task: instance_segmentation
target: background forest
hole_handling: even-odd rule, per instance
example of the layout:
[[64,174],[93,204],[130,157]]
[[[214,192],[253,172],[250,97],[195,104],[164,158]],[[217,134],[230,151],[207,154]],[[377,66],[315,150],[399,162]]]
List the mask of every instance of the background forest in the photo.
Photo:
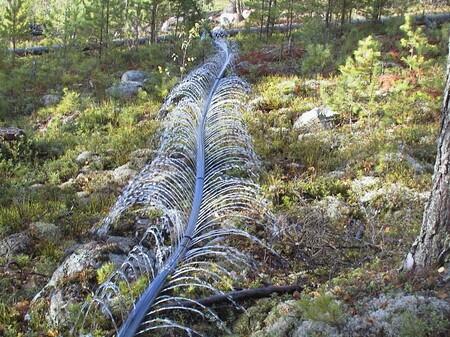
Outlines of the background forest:
[[[345,336],[448,336],[450,332],[449,262],[414,273],[400,268],[420,231],[425,205],[430,195],[441,118],[450,26],[449,18],[427,19],[423,14],[450,12],[448,0],[238,0],[232,1],[168,0],[0,0],[0,336],[66,336],[81,307],[77,292],[59,296],[58,290],[76,283],[89,290],[102,283],[120,262],[131,243],[117,240],[130,230],[125,223],[115,229],[115,236],[108,239],[108,248],[93,241],[92,229],[104,218],[127,182],[154,158],[160,139],[163,117],[159,110],[171,88],[213,51],[209,32],[218,25],[234,31],[230,39],[238,44],[234,70],[249,82],[252,88],[245,119],[261,164],[259,183],[275,219],[276,230],[253,223],[246,229],[272,247],[284,262],[268,257],[262,248],[242,243],[240,247],[263,262],[260,272],[230,280],[231,286],[242,289],[272,285],[297,285],[297,291],[244,302],[245,312],[229,307],[219,308],[233,336],[256,337]],[[73,265],[73,272],[53,273],[75,251],[86,253],[86,262]],[[130,296],[139,294],[145,284],[137,281]],[[228,335],[211,327],[208,336]],[[110,336],[112,332],[99,329],[93,336]],[[205,322],[191,321],[191,325],[201,327]]]

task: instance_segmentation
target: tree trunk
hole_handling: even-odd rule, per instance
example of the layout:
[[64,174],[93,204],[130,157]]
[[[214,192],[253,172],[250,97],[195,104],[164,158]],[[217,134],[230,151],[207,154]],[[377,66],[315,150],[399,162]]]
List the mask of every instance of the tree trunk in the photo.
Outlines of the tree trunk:
[[105,32],[105,40],[104,38],[105,44],[105,49],[109,48],[108,47],[109,38],[110,20],[110,1],[108,0],[106,3],[106,13]]
[[332,0],[328,0],[326,14],[326,27],[329,27],[331,22],[332,16]]
[[265,4],[265,0],[261,0],[261,7],[260,24],[260,28],[259,37],[261,41],[262,39],[264,23],[264,14]]
[[341,13],[341,27],[343,27],[345,23],[346,14],[347,8],[347,0],[343,0],[342,4]]
[[269,37],[269,33],[271,21],[271,12],[273,0],[268,0],[268,11],[266,25],[266,39],[267,41]]
[[288,15],[288,29],[287,33],[288,47],[288,53],[291,54],[292,48],[292,29],[294,14],[294,0],[290,0],[289,2]]
[[439,266],[449,262],[450,252],[450,52],[447,64],[447,74],[445,90],[443,96],[443,102],[440,132],[438,143],[437,154],[434,171],[431,194],[426,206],[425,210],[420,234],[412,246],[408,254],[404,263],[404,269],[409,270],[418,270],[431,267]]
[[99,46],[99,58],[101,59],[102,57],[104,37],[103,38],[104,20],[104,5],[102,4],[101,8],[101,12],[100,29]]
[[159,1],[155,0],[152,2],[151,17],[151,44],[154,44],[156,41],[156,19],[158,6],[158,2]]

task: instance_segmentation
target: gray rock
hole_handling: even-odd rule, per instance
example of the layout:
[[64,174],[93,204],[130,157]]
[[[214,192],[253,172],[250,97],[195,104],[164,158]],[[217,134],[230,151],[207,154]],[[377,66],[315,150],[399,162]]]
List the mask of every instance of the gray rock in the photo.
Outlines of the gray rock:
[[302,114],[295,122],[293,128],[299,130],[310,131],[319,130],[331,127],[333,120],[337,114],[337,113],[327,107],[318,107]]
[[114,85],[109,88],[106,89],[106,94],[111,97],[113,98],[124,99],[129,99],[135,97],[138,93],[142,86],[142,82],[133,82],[129,81],[127,82],[122,82]]
[[129,70],[124,73],[121,78],[121,82],[135,82],[143,84],[148,78],[148,76],[145,72],[138,70]]
[[122,236],[108,236],[107,240],[107,244],[113,244],[123,253],[128,253],[137,243],[136,241],[131,238],[126,237]]
[[0,257],[7,257],[13,255],[27,252],[30,249],[32,242],[30,235],[26,232],[21,232],[12,234],[0,241]]
[[67,279],[89,268],[93,268],[95,269],[101,266],[102,246],[95,242],[90,242],[83,245],[79,248],[71,255],[56,269],[46,287],[55,287],[65,279]]
[[75,189],[75,180],[72,178],[69,179],[69,180],[65,182],[60,184],[58,187],[63,190],[74,189]]
[[44,95],[41,99],[41,103],[46,107],[49,107],[57,104],[61,101],[61,97],[60,95],[50,94],[46,94],[48,95]]
[[130,155],[130,160],[129,167],[133,169],[138,169],[138,170],[144,167],[150,160],[153,156],[154,152],[153,150],[144,148],[145,149],[140,149],[133,151]]
[[37,191],[35,190],[39,190],[45,187],[45,185],[40,183],[35,183],[37,184],[34,184],[30,186],[30,190]]
[[[93,241],[86,244],[80,245],[64,261],[56,270],[47,284],[33,299],[31,305],[33,306],[43,300],[45,303],[49,303],[49,308],[47,318],[50,324],[60,325],[64,325],[71,322],[67,320],[69,317],[71,304],[78,303],[82,303],[87,295],[85,287],[79,282],[75,282],[83,272],[92,272],[100,267],[109,261],[115,263],[117,267],[122,263],[126,257],[129,250],[133,245],[127,238],[109,237],[108,243],[100,243]],[[148,255],[150,259],[156,260],[149,250],[142,248],[143,254]],[[142,263],[145,261],[138,261],[136,260],[132,263]]]
[[124,185],[137,174],[137,171],[129,167],[129,163],[119,167],[114,170],[113,169],[112,175],[115,182],[119,185]]
[[81,199],[88,198],[90,194],[90,192],[86,191],[80,191],[76,193],[77,197]]
[[59,290],[56,290],[52,295],[50,299],[50,303],[48,313],[48,317],[49,321],[50,321],[57,324],[60,323],[58,322],[62,320],[66,317],[61,317],[61,313],[66,309],[68,303],[64,300],[63,292]]
[[26,136],[24,130],[16,127],[0,127],[0,140],[10,141],[14,141],[22,138]]
[[79,165],[84,165],[92,161],[96,158],[97,158],[97,155],[92,152],[88,151],[83,151],[83,152],[79,154],[75,160]]
[[56,241],[62,238],[62,232],[60,228],[54,224],[50,223],[40,222],[35,222],[30,224],[30,230],[33,236],[34,236],[40,240]]

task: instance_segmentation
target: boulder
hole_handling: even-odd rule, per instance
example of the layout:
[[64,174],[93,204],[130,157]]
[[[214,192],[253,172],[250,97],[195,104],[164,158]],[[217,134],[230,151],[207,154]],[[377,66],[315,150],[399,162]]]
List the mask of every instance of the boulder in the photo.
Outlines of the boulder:
[[49,94],[42,96],[40,101],[45,107],[49,107],[57,104],[61,101],[61,97],[60,95],[52,94]]
[[83,152],[79,154],[75,160],[78,164],[83,165],[93,160],[96,156],[93,152],[87,151],[83,151]]
[[34,298],[32,302],[32,306],[37,303],[43,298],[49,305],[48,315],[47,318],[51,324],[62,324],[67,321],[70,305],[79,300],[84,300],[79,295],[83,296],[83,289],[80,282],[72,282],[85,272],[99,268],[103,264],[111,250],[109,246],[92,241],[80,246],[69,256],[65,260],[55,271],[47,284]]
[[148,79],[148,75],[144,72],[139,70],[129,70],[124,73],[121,78],[121,82],[137,82],[142,84]]
[[56,241],[62,238],[62,232],[61,229],[56,225],[51,223],[39,222],[35,222],[30,224],[30,228],[31,234],[40,240]]
[[299,130],[312,131],[330,128],[335,117],[336,117],[337,113],[327,107],[318,107],[302,114],[295,122],[293,128]]
[[129,167],[129,163],[119,167],[115,169],[112,173],[114,181],[119,185],[123,186],[124,185],[137,174],[137,171]]
[[15,127],[0,127],[0,140],[10,141],[14,141],[22,138],[25,137],[25,133],[22,129]]
[[129,99],[134,97],[138,95],[139,90],[143,87],[141,82],[136,82],[128,81],[126,82],[122,82],[114,85],[106,89],[105,91],[107,95],[113,98]]
[[66,190],[75,189],[75,180],[72,178],[71,177],[68,181],[61,183],[58,187],[62,190]]
[[102,157],[97,154],[94,153],[89,151],[83,151],[83,152],[79,154],[75,160],[75,161],[81,166],[89,165],[89,167],[84,168],[84,171],[89,172],[96,169],[102,169],[103,167],[104,161]]
[[[66,327],[73,322],[69,320],[72,305],[78,303],[83,303],[90,294],[90,290],[86,288],[84,282],[95,277],[95,271],[108,262],[114,262],[117,269],[124,262],[130,250],[136,243],[125,237],[109,237],[107,242],[98,242],[92,241],[88,243],[75,246],[71,253],[55,271],[47,284],[32,300],[31,307],[39,307],[43,305],[48,308],[46,318],[51,325],[58,325],[62,327]],[[136,269],[144,263],[154,263],[155,258],[150,251],[143,247],[140,247],[140,251],[149,258],[144,261],[140,256],[130,261]]]
[[45,185],[40,183],[36,183],[34,184],[29,187],[31,189],[29,190],[35,191],[40,190],[46,187],[45,186]]
[[144,148],[145,149],[140,149],[133,151],[130,155],[130,162],[129,167],[133,169],[137,169],[139,170],[141,169],[149,162],[152,157],[154,153],[154,151],[150,149]]
[[0,241],[0,257],[9,256],[26,252],[30,249],[32,242],[30,235],[26,232],[20,232],[8,236]]

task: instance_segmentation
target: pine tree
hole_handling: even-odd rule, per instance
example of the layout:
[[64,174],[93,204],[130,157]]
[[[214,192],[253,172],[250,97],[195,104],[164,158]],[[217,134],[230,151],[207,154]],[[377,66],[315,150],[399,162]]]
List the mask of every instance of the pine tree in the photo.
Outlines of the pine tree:
[[84,26],[84,22],[85,8],[82,0],[66,0],[62,1],[54,0],[50,7],[48,17],[46,24],[46,28],[47,34],[58,40],[57,43],[61,43],[65,48],[75,43],[77,39],[81,39],[82,30]]
[[422,67],[425,63],[425,54],[434,51],[435,47],[430,44],[425,34],[421,28],[414,29],[413,17],[407,16],[405,19],[405,23],[400,28],[406,36],[402,38],[400,42],[402,47],[406,48],[408,52],[408,56],[401,58],[412,70],[416,70]]
[[442,112],[436,159],[434,170],[431,193],[425,208],[420,234],[412,246],[404,262],[404,270],[421,270],[429,268],[436,267],[450,263],[450,52],[447,64],[447,75],[443,98]]
[[5,0],[5,4],[4,15],[0,23],[0,27],[2,34],[10,43],[12,47],[13,54],[13,58],[15,58],[15,52],[17,48],[17,44],[27,36],[29,29],[27,20],[28,16],[29,3],[25,0]]
[[356,116],[365,115],[370,116],[371,112],[370,108],[374,105],[375,95],[375,91],[377,83],[376,78],[381,72],[380,60],[381,58],[380,43],[371,36],[359,41],[358,48],[354,53],[353,57],[348,58],[345,65],[340,67],[341,77],[335,93],[333,97],[334,102],[330,102],[335,105],[339,111],[348,112],[350,121]]
[[123,34],[124,22],[124,18],[126,2],[119,0],[93,0],[89,1],[85,1],[86,7],[86,20],[89,29],[88,38],[94,38],[99,49],[99,56],[101,59],[104,49],[108,48],[110,40],[114,37],[119,37]]
[[345,84],[348,88],[355,91],[358,95],[363,96],[370,95],[372,87],[375,82],[374,80],[375,76],[379,74],[380,70],[380,61],[381,55],[379,42],[371,36],[359,41],[358,48],[354,53],[353,58],[348,58],[346,64],[340,68],[340,72],[342,73]]

